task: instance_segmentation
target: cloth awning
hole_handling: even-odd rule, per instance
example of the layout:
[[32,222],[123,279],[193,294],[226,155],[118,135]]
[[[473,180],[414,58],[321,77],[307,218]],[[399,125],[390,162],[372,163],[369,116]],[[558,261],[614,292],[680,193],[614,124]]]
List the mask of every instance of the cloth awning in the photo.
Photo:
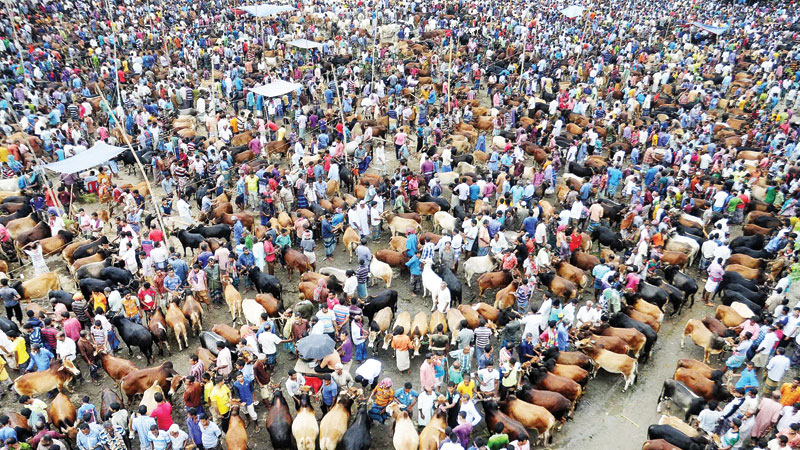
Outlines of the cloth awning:
[[298,83],[293,83],[282,80],[277,80],[277,81],[264,85],[253,88],[252,93],[266,97],[278,97],[295,91],[303,88],[303,85]]
[[729,30],[729,25],[721,26],[713,26],[701,23],[702,22],[693,22],[690,24],[712,34],[719,35],[724,33]]
[[306,39],[298,39],[287,42],[287,45],[305,49],[314,49],[312,48],[322,49],[323,45],[319,43]]
[[289,11],[295,10],[293,6],[284,5],[260,4],[258,5],[253,5],[243,6],[236,8],[246,12],[256,17],[265,17]]
[[571,19],[577,17],[581,16],[585,10],[585,7],[577,5],[571,5],[560,11],[563,15]]
[[66,174],[72,174],[100,165],[126,151],[127,147],[119,147],[113,146],[102,141],[98,141],[92,147],[66,159],[47,164],[43,167],[50,170]]

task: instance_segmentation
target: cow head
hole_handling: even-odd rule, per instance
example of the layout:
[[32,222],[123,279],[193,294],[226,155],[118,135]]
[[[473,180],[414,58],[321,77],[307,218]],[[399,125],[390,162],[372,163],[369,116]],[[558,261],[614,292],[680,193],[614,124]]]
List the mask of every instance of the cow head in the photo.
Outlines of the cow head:
[[177,374],[170,377],[166,378],[166,380],[169,384],[170,388],[167,395],[170,397],[174,396],[183,384],[184,378]]
[[77,376],[81,373],[80,372],[75,366],[72,361],[68,360],[64,360],[61,366],[59,367],[58,367],[57,371],[70,374],[73,376]]

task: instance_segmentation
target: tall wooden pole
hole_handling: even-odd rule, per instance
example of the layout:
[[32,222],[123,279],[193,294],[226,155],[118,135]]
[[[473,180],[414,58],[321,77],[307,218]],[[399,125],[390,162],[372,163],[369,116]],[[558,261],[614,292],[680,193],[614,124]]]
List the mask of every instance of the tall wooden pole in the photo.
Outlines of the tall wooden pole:
[[[126,143],[133,156],[144,179],[150,194],[151,202],[155,209],[157,219],[163,231],[169,235],[169,232],[164,224],[159,204],[156,200],[156,194],[152,187],[148,177],[140,160],[135,150],[134,150],[130,139],[128,139]],[[106,98],[102,97],[102,93],[98,87],[96,87],[97,92],[101,97],[102,101],[108,109],[109,115],[116,125],[116,127],[124,138],[126,134],[114,112]]]
[[337,77],[337,69],[334,65],[332,68],[334,82],[336,86],[337,97],[339,101],[340,116],[342,124],[343,144],[344,146],[343,155],[345,163],[348,163],[348,158],[346,146],[347,144],[347,131],[344,113],[343,110],[343,104],[342,93],[338,84]]

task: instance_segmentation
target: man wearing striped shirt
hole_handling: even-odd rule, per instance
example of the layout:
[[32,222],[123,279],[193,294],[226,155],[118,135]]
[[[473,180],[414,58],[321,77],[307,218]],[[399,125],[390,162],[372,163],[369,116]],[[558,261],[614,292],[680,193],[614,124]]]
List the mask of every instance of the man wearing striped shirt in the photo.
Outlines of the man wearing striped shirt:
[[493,330],[486,326],[486,319],[481,318],[479,323],[479,327],[474,330],[475,342],[475,347],[482,349],[490,344],[490,339],[493,334]]

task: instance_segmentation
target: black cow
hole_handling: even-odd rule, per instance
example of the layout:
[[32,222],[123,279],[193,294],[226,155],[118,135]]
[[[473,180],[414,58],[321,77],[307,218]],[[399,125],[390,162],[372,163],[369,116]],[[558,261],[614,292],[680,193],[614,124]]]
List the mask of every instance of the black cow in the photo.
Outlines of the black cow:
[[774,255],[767,251],[762,248],[759,250],[755,250],[748,247],[732,247],[732,254],[740,253],[749,256],[753,258],[772,259]]
[[584,178],[591,178],[594,174],[594,169],[590,167],[586,167],[574,161],[570,161],[568,165],[568,172],[569,172],[579,177]]
[[72,306],[73,298],[74,294],[66,291],[61,290],[51,291],[47,294],[51,302],[59,303],[64,304],[68,311],[72,311]]
[[188,229],[188,233],[199,234],[205,238],[209,238],[230,239],[231,233],[231,227],[226,224],[215,224],[217,225],[203,226],[199,226],[192,228]]
[[5,317],[0,317],[0,330],[7,334],[13,331],[19,335],[20,331],[16,323],[9,319]]
[[445,198],[441,197],[434,197],[427,193],[419,197],[418,201],[423,202],[433,202],[437,204],[441,209],[443,211],[449,212],[451,208],[450,204]]
[[622,213],[625,209],[627,205],[617,203],[605,198],[602,198],[600,203],[604,210],[603,217],[607,218],[611,224],[615,224],[613,223],[619,224],[624,217]]
[[757,292],[752,291],[745,286],[733,283],[727,283],[723,289],[736,292],[747,298],[749,300],[763,307],[766,303],[767,295],[761,291]]
[[708,443],[708,440],[703,436],[690,437],[682,432],[671,426],[667,425],[651,425],[648,429],[648,439],[663,439],[671,444],[676,446],[684,450],[703,450]]
[[103,292],[106,287],[113,287],[114,283],[110,281],[93,278],[86,278],[79,281],[79,288],[81,292],[85,299],[90,299],[93,291]]
[[92,242],[79,247],[74,251],[72,257],[74,261],[81,258],[87,257],[93,255],[99,251],[102,247],[107,246],[109,242],[106,236],[102,236],[102,237]]
[[764,236],[760,234],[755,234],[750,236],[740,236],[735,238],[730,242],[729,247],[731,248],[746,247],[753,250],[759,250],[763,248],[764,244]]
[[[694,296],[699,289],[696,280],[680,271],[678,267],[671,264],[664,269],[665,280],[672,285],[683,292],[685,300],[691,300],[690,307],[693,307],[694,303]],[[685,301],[681,304],[681,308],[687,302]],[[680,313],[680,308],[677,312]]]
[[777,217],[771,216],[762,215],[751,220],[750,223],[754,224],[760,227],[773,229],[774,228],[779,228],[783,226],[783,221]]
[[[663,310],[666,304],[671,301],[669,294],[664,289],[644,281],[639,284],[637,293],[643,300],[656,305]],[[677,305],[673,303],[673,307],[676,312],[680,307],[680,300]]]
[[616,252],[625,250],[627,246],[619,232],[613,232],[610,228],[603,226],[598,226],[592,231],[591,236],[592,240],[597,242],[601,245],[609,247]]
[[662,408],[662,401],[666,401],[665,409],[669,409],[669,402],[671,401],[681,409],[684,413],[684,421],[689,422],[690,417],[698,415],[703,409],[705,405],[704,399],[696,394],[681,382],[673,379],[666,379],[662,387],[662,390],[659,396],[657,406],[657,412],[661,412]]
[[88,264],[82,266],[75,271],[75,275],[78,280],[91,277],[94,278],[101,278],[101,272],[104,268],[112,266],[112,260],[109,256],[110,252],[106,250],[101,250],[97,253],[106,258],[102,261]]
[[396,314],[398,298],[398,294],[397,291],[389,289],[390,290],[385,290],[375,295],[369,295],[366,300],[366,302],[361,302],[362,313],[368,320],[370,322],[375,314],[382,309],[388,306],[392,309],[394,315]]
[[131,346],[138,347],[146,357],[148,366],[151,362],[152,358],[152,351],[153,337],[149,330],[143,326],[136,323],[120,315],[117,315],[112,318],[112,323],[118,328],[120,337],[128,348],[131,355],[134,355]]
[[[292,433],[291,429],[292,417],[289,410],[288,405],[279,387],[274,393],[271,402],[266,422],[266,427],[269,434],[272,445],[275,449],[292,447]],[[356,426],[355,422],[348,431],[348,433]],[[362,450],[368,450],[369,446],[368,447]]]
[[453,207],[453,210],[452,215],[458,219],[460,220],[464,220],[466,218],[467,214],[463,207],[460,205],[456,205],[458,206]]
[[[271,293],[277,300],[282,301],[281,294],[282,286],[278,278],[274,276],[260,271],[259,267],[251,267],[248,272],[248,277],[254,284],[258,293]],[[336,279],[331,276],[332,281]]]
[[111,266],[103,268],[100,272],[100,278],[114,282],[123,286],[129,286],[134,281],[134,277],[132,273],[126,269]]
[[231,345],[228,341],[218,334],[210,331],[202,331],[199,336],[199,339],[202,347],[208,350],[215,356],[217,355],[219,351],[217,347],[217,343],[221,342],[233,351],[236,351],[235,347]]
[[441,264],[435,264],[434,270],[442,279],[446,283],[451,295],[451,306],[460,305],[462,302],[462,283],[449,267],[447,267]]
[[724,290],[722,303],[725,305],[730,306],[732,303],[737,302],[741,303],[748,307],[755,315],[760,316],[763,308],[759,305],[751,301],[743,295],[741,293],[729,290]]
[[199,249],[200,246],[205,240],[204,236],[200,234],[196,233],[192,233],[182,229],[178,231],[177,236],[183,248],[184,253],[184,257],[186,257],[186,249],[187,247],[193,250],[194,255],[194,249]]
[[371,446],[370,426],[371,422],[366,403],[360,405],[354,420],[345,433],[342,438],[341,445],[344,450],[369,450]]
[[723,276],[723,278],[714,294],[714,297],[718,296],[723,289],[732,284],[737,284],[744,287],[753,292],[758,292],[759,290],[758,284],[753,281],[746,278],[736,272],[730,271],[726,271]]
[[633,319],[621,312],[618,312],[609,318],[609,324],[614,327],[623,328],[633,328],[644,334],[646,338],[646,342],[641,356],[643,361],[647,361],[651,355],[653,347],[656,342],[658,337],[656,332],[648,325],[634,319]]

